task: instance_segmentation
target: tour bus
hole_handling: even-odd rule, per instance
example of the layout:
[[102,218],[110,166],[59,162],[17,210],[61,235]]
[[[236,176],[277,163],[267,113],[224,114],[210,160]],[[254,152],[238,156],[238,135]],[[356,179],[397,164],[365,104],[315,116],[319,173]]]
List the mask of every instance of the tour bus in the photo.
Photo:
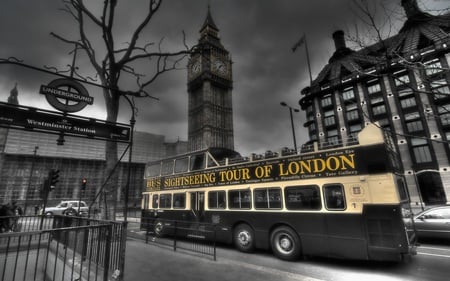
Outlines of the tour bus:
[[146,189],[143,193],[141,227],[161,236],[169,233],[176,221],[191,225],[185,229],[193,229],[201,223],[207,223],[214,226],[214,239],[219,242],[232,243],[241,251],[252,252],[255,248],[271,250],[278,258],[292,261],[302,256],[320,256],[350,259],[399,261],[415,253],[415,233],[405,181],[400,170],[399,159],[390,136],[375,124],[369,124],[354,139],[343,144],[329,145],[315,143],[308,149],[299,153],[289,150],[244,158],[232,150],[211,148],[153,162],[147,164],[145,173]]

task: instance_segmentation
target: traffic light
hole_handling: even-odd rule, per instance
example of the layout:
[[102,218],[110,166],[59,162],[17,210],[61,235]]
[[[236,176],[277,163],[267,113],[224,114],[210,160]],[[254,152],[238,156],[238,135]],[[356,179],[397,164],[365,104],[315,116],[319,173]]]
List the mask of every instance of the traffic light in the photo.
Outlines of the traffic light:
[[59,179],[59,170],[51,169],[53,170],[50,170],[48,179],[49,181],[50,191],[54,189],[56,185],[57,182],[59,182],[58,177]]
[[85,190],[86,188],[87,183],[87,179],[85,178],[83,178],[81,182],[81,190]]

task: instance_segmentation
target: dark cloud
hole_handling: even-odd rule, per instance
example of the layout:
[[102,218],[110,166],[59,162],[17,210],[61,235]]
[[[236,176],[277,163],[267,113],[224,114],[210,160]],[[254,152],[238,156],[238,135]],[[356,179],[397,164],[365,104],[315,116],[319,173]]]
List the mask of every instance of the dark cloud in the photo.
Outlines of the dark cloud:
[[[140,38],[140,43],[157,42],[164,37],[162,47],[169,51],[183,48],[183,30],[190,47],[198,41],[200,29],[206,16],[208,2],[210,2],[213,19],[220,30],[219,35],[224,46],[232,54],[234,87],[233,92],[235,139],[236,149],[244,154],[278,149],[284,146],[293,147],[292,135],[288,109],[280,106],[281,100],[297,108],[301,90],[310,83],[304,47],[292,53],[291,48],[302,35],[306,34],[310,54],[313,79],[328,61],[334,50],[331,34],[338,29],[351,30],[359,20],[352,8],[352,0],[319,0],[315,1],[301,0],[189,0],[170,0],[164,2],[161,9]],[[2,40],[0,47],[0,58],[17,57],[32,65],[40,67],[44,65],[66,69],[72,60],[71,46],[54,39],[49,34],[54,32],[70,39],[77,39],[76,26],[68,13],[61,11],[62,1],[52,0],[3,0],[0,12],[0,33]],[[160,101],[149,99],[135,100],[139,110],[136,125],[139,130],[165,135],[168,141],[187,138],[187,76],[185,68],[165,75],[146,90]],[[19,100],[23,105],[38,106],[48,106],[42,96],[36,94],[40,84],[48,83],[53,77],[15,67],[0,65],[0,100],[4,102],[15,82],[19,83]],[[139,24],[146,9],[146,0],[121,0],[116,18],[115,32],[117,45],[128,43],[132,30]],[[305,120],[304,112],[295,114],[295,126],[298,145],[308,140],[306,129],[302,126]],[[371,3],[383,4],[396,20],[402,16],[402,11],[399,7],[400,0],[379,0]],[[94,72],[84,57],[80,54],[76,61],[80,71],[92,76]],[[445,8],[445,1],[421,0],[420,5],[429,9]],[[128,106],[123,103],[119,121],[127,123],[130,117]],[[104,115],[101,109],[103,102],[94,109],[86,110],[82,114]],[[102,101],[101,89],[90,87],[89,91],[98,101]],[[135,66],[142,72],[151,72],[152,62]],[[98,12],[103,1],[85,1]],[[121,84],[122,89],[134,89],[135,85],[125,79]],[[96,36],[96,42],[101,43],[101,36]],[[365,26],[358,24],[361,33]],[[105,54],[99,51],[98,56]]]

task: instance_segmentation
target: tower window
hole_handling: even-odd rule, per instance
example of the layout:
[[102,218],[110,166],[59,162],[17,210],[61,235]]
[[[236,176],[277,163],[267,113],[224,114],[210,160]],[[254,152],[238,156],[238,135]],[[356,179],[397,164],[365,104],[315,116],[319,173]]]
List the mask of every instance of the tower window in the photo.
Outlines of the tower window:
[[354,99],[355,98],[355,94],[353,88],[349,88],[343,91],[342,96],[345,101]]
[[408,98],[400,100],[401,107],[403,108],[407,108],[412,107],[417,105],[416,102],[415,97],[412,97]]
[[373,112],[374,115],[378,115],[386,113],[386,107],[383,103],[382,105],[375,106],[372,108]]

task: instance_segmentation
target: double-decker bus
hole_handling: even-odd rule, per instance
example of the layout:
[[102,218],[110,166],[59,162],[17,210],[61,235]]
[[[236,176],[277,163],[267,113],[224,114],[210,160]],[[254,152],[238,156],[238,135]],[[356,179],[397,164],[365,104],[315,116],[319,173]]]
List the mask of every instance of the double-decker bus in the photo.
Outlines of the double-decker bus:
[[271,249],[278,258],[292,261],[303,255],[308,255],[367,260],[398,260],[415,253],[415,233],[410,210],[409,198],[404,179],[399,170],[399,160],[391,139],[377,125],[369,124],[347,145],[327,147],[314,143],[309,152],[285,151],[281,153],[267,153],[263,156],[240,159],[234,151],[212,148],[169,158],[147,164],[145,174],[146,190],[143,194],[141,228],[149,228],[160,236],[168,232],[174,221],[182,221],[193,228],[201,222],[215,225],[215,239],[220,242],[233,243],[238,250],[251,253],[255,248]]

